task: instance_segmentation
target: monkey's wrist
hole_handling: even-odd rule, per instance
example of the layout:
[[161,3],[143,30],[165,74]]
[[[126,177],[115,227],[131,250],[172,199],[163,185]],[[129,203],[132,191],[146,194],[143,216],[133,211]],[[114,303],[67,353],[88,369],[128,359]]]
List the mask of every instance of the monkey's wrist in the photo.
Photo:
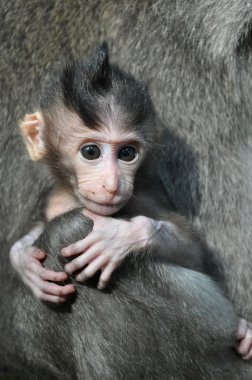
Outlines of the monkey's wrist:
[[164,221],[161,221],[153,219],[143,216],[140,216],[133,218],[134,219],[139,231],[140,237],[141,245],[139,245],[139,248],[147,248],[155,246],[155,247],[160,246],[160,241],[163,241],[168,233],[170,233],[172,229],[172,225]]
[[133,218],[132,217],[133,226],[133,230],[132,234],[136,236],[137,247],[135,248],[145,248],[151,244],[151,240],[150,239],[152,234],[153,224],[155,221],[147,217],[143,216],[138,216]]
[[44,228],[44,226],[45,226],[43,222],[38,222],[32,230],[31,229],[27,235],[27,237],[29,237],[34,242],[42,232]]
[[13,258],[15,263],[15,257],[18,253],[19,252],[24,250],[28,247],[31,247],[34,242],[42,232],[44,227],[44,225],[41,221],[41,223],[37,223],[35,227],[31,230],[30,229],[29,233],[24,236],[23,237],[13,244],[10,250],[10,256],[12,264],[13,262]]

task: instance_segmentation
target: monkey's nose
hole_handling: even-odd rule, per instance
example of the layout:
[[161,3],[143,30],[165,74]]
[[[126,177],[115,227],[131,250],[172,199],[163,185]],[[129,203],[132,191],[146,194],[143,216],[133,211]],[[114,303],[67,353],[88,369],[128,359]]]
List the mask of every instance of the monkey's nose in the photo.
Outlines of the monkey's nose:
[[119,184],[119,180],[118,176],[109,176],[106,180],[104,184],[103,185],[103,189],[106,191],[110,194],[114,194],[118,192]]
[[110,187],[109,187],[105,185],[102,186],[105,192],[112,196],[114,196],[118,191],[118,186]]

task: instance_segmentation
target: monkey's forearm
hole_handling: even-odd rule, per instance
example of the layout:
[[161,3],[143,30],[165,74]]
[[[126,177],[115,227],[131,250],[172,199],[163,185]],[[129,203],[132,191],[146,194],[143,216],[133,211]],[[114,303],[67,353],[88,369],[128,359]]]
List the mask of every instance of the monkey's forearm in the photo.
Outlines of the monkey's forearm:
[[153,253],[153,255],[157,255],[163,259],[175,264],[200,271],[204,271],[204,260],[206,252],[206,248],[200,238],[189,224],[182,218],[172,214],[169,219],[160,221],[142,216],[133,218],[137,223],[142,225],[142,245],[149,253]]
[[21,238],[21,239],[14,243],[10,250],[10,260],[13,267],[18,273],[22,273],[25,264],[27,260],[27,258],[30,254],[30,250],[35,240],[36,240],[43,230],[44,226],[45,225],[41,222],[36,225],[33,229],[29,231],[30,232]]

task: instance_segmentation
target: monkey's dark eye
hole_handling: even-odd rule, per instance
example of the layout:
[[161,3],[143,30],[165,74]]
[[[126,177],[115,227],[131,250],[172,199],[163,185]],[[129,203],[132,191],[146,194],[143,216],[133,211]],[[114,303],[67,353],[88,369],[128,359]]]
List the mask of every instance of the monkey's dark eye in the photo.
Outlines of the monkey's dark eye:
[[121,160],[129,162],[134,160],[137,154],[137,151],[135,147],[131,146],[125,146],[121,148],[118,153],[118,158]]
[[100,157],[101,153],[99,147],[95,145],[85,145],[87,146],[83,146],[80,151],[82,156],[86,159],[89,160],[94,160]]

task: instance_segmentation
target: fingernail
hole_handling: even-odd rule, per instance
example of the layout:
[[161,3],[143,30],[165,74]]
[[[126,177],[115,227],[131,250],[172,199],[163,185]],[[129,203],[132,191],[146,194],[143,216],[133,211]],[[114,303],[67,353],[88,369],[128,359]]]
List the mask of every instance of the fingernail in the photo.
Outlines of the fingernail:
[[86,280],[86,277],[82,275],[82,276],[77,275],[76,278],[75,276],[76,281],[83,282]]
[[64,268],[66,273],[71,274],[72,273],[70,267],[69,269],[68,265],[64,265],[66,266]]

